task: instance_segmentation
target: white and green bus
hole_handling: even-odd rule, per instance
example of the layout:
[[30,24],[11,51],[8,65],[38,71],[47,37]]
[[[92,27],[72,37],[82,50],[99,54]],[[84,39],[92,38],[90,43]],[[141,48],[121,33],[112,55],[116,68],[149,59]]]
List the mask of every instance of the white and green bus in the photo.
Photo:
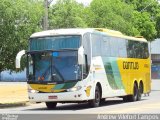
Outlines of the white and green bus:
[[143,38],[130,37],[122,34],[120,32],[107,29],[99,29],[87,28],[85,29],[58,29],[39,32],[32,35],[29,40],[29,47],[28,51],[22,50],[17,54],[16,63],[16,67],[19,68],[20,66],[20,60],[22,55],[26,53],[28,62],[27,69],[27,76],[28,90],[29,100],[35,102],[45,102],[47,107],[50,109],[56,107],[57,103],[88,102],[92,107],[96,107],[108,97],[121,97],[125,101],[135,101],[140,100],[143,93],[149,93],[151,89],[150,85],[151,81],[150,76],[150,59],[148,49],[148,45],[147,41]]

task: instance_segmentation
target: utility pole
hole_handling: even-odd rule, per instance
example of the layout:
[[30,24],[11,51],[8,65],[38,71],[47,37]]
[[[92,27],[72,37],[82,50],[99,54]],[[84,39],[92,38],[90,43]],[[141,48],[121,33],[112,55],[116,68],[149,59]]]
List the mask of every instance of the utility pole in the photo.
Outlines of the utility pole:
[[44,0],[44,7],[45,9],[44,14],[43,25],[43,29],[46,30],[48,29],[48,0]]
[[54,1],[52,0],[44,0],[44,8],[45,8],[43,22],[43,30],[48,30],[49,25],[48,20],[48,13],[49,5]]

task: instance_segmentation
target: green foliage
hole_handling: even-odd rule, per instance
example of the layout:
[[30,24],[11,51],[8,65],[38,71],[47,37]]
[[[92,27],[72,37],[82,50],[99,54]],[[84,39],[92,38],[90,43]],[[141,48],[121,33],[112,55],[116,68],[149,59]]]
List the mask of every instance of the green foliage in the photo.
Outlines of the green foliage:
[[[160,12],[160,5],[157,0],[121,0],[127,3],[128,5],[133,6],[136,12],[135,17],[137,17],[138,21],[136,21],[134,21],[134,25],[136,25],[140,31],[141,35],[145,37],[146,39],[151,41],[155,39],[155,38],[159,38],[160,36],[160,24],[159,20],[160,20],[159,16]],[[141,26],[138,22],[139,21],[140,23],[141,21]],[[137,13],[138,12],[140,13]],[[145,20],[147,21],[144,21]],[[146,23],[143,23],[144,22]]]
[[2,71],[6,69],[15,69],[15,59],[17,52],[23,49],[27,49],[28,39],[31,34],[36,31],[39,31],[40,29],[40,23],[42,18],[43,12],[43,7],[41,3],[37,0],[1,0],[0,5],[0,50],[0,71]]
[[159,14],[156,15],[156,24],[157,36],[158,37],[160,38],[160,11]]
[[49,16],[50,20],[49,24],[50,22],[50,28],[68,28],[83,27],[87,27],[85,22],[84,21],[82,15],[83,17],[83,13],[84,7],[83,5],[78,3],[74,0],[59,0],[56,4],[51,6],[50,9]]
[[89,10],[88,18],[90,18],[85,21],[87,22],[89,27],[99,27],[108,28],[121,31],[122,32],[127,34],[128,35],[134,35],[139,33],[133,25],[132,25],[133,11],[132,7],[131,7],[125,3],[120,1],[121,0],[93,0],[91,4],[87,9],[88,12]]
[[146,39],[150,41],[154,40],[155,36],[156,38],[156,33],[155,22],[150,19],[150,14],[147,12],[143,12],[143,13],[135,11],[134,13],[134,17],[133,24],[138,30],[140,33],[140,35],[143,35]]

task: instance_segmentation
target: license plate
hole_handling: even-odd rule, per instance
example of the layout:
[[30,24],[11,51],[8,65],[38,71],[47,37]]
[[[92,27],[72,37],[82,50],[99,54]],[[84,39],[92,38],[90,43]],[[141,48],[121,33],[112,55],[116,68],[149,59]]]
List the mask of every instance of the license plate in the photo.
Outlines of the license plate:
[[55,96],[48,96],[48,99],[57,99],[59,97]]

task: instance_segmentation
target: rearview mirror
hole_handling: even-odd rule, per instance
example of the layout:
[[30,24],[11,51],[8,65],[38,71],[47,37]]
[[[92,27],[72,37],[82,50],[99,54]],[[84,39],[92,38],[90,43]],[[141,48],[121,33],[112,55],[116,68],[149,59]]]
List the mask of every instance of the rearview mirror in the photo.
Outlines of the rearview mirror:
[[19,51],[16,57],[16,62],[15,65],[16,63],[16,68],[20,68],[20,65],[21,57],[26,53],[25,50],[21,50],[20,53]]

